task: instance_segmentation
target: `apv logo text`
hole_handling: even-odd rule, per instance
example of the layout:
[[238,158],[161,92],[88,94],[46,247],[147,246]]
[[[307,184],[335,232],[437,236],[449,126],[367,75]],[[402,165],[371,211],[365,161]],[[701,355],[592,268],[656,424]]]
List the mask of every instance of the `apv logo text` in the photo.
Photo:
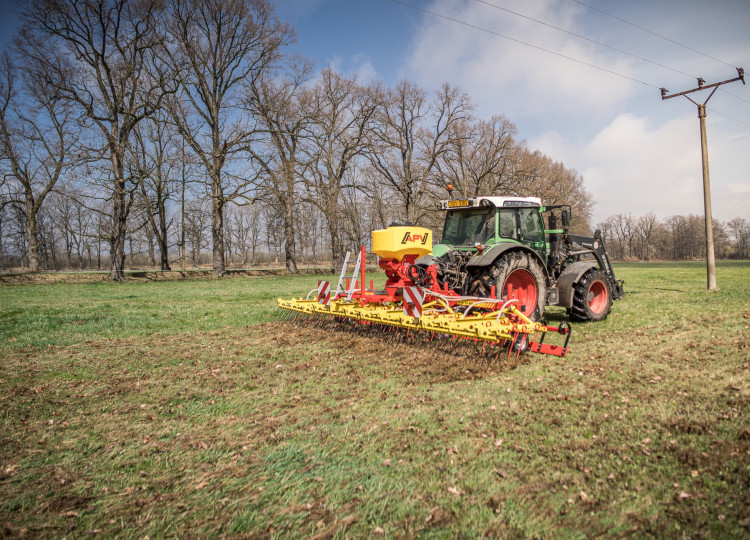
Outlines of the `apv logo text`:
[[428,241],[429,233],[425,233],[424,235],[414,234],[413,236],[408,230],[405,234],[401,243],[405,244],[408,242],[420,242],[423,246]]

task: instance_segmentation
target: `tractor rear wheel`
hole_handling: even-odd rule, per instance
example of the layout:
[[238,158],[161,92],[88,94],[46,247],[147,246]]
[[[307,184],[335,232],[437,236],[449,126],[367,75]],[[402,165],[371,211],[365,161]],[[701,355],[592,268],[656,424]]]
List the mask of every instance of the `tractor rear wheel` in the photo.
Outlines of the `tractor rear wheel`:
[[540,319],[544,312],[546,293],[546,282],[544,270],[541,265],[531,254],[520,251],[512,251],[504,254],[487,267],[482,268],[480,273],[476,274],[471,281],[469,291],[471,295],[483,297],[490,297],[492,293],[492,287],[495,286],[496,298],[514,299],[518,300],[514,305],[528,318],[535,321]]
[[592,269],[586,272],[574,286],[574,293],[573,306],[570,312],[571,319],[578,322],[598,321],[606,319],[607,315],[609,314],[612,302],[612,296],[609,279],[604,272],[593,267]]

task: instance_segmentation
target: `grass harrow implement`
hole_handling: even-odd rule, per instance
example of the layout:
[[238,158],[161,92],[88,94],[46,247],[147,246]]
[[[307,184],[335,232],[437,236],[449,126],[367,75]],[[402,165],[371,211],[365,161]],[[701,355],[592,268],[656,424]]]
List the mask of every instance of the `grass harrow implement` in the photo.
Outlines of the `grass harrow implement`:
[[[384,290],[374,290],[373,282],[366,288],[365,251],[363,246],[356,262],[353,276],[346,277],[349,255],[348,253],[335,291],[331,292],[331,282],[323,281],[304,298],[290,299],[277,299],[280,317],[318,327],[345,330],[361,334],[375,334],[393,343],[408,342],[440,348],[453,354],[462,351],[466,354],[488,360],[507,358],[529,352],[566,357],[571,331],[569,324],[562,322],[556,327],[532,320],[523,313],[512,291],[505,298],[496,298],[494,286],[489,297],[462,296],[439,281],[435,267],[416,264],[417,258],[431,253],[430,230],[413,227],[392,226],[387,229],[372,231],[373,252],[380,257],[379,266],[386,272],[387,280]],[[544,341],[550,333],[564,336],[564,345],[553,345]]]

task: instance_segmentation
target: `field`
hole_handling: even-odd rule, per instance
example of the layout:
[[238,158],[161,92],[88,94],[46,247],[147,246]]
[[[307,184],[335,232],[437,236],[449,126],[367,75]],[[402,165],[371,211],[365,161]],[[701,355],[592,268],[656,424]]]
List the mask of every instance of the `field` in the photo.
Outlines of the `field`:
[[[604,323],[574,325],[568,358],[532,355],[483,367],[466,358],[452,358],[438,350],[389,345],[373,337],[273,322],[276,297],[306,296],[319,277],[233,277],[229,279],[0,285],[0,537],[313,537],[556,537],[571,538],[639,536],[724,538],[750,535],[750,262],[718,263],[719,292],[706,293],[703,263],[617,264],[627,295]],[[552,308],[549,319],[560,320],[565,312]]]

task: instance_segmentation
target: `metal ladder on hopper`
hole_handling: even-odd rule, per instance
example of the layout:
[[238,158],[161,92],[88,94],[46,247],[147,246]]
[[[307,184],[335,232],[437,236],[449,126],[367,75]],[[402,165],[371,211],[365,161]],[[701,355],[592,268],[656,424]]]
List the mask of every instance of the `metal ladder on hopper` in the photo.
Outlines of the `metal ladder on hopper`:
[[[360,266],[361,262],[359,257],[357,257],[353,275],[350,277],[346,275],[348,265],[351,252],[347,251],[345,257],[344,263],[343,263],[334,298],[338,296],[340,293],[347,292],[347,301],[351,301],[353,293],[355,289],[355,284],[357,279],[360,274]],[[349,289],[345,291],[342,287],[343,283],[345,288],[345,279],[350,279]]]

